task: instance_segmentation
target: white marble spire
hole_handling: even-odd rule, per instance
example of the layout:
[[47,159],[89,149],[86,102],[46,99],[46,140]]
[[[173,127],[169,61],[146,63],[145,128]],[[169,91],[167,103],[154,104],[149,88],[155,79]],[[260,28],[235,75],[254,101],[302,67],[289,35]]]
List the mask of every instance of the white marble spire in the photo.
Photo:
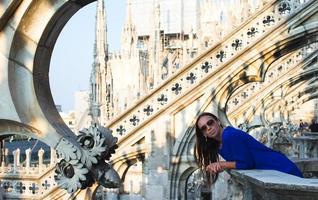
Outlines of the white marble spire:
[[104,0],[97,0],[96,23],[96,27],[94,51],[94,62],[92,68],[90,80],[90,114],[92,118],[92,124],[95,125],[100,124],[105,125],[106,121],[110,120],[113,114],[113,79],[112,75],[111,70],[107,65],[108,57],[107,32],[106,21],[106,15],[104,3]]

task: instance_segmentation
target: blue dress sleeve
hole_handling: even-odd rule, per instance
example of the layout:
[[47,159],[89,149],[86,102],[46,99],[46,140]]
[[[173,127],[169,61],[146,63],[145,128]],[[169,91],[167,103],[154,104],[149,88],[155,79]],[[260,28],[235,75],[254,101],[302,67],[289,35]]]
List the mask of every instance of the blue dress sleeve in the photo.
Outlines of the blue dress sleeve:
[[222,149],[221,155],[225,160],[230,161],[235,161],[236,163],[236,169],[250,169],[255,168],[255,164],[253,156],[248,146],[248,137],[247,133],[244,132],[237,129],[231,128],[230,131],[225,132],[223,136],[223,140]]

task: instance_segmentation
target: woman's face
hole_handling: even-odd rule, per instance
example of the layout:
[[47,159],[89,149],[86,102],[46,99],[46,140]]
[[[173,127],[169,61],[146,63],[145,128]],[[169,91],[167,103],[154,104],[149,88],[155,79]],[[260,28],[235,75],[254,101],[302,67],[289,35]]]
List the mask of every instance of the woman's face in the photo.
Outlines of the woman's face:
[[207,115],[199,118],[198,123],[198,127],[201,131],[201,132],[204,136],[205,137],[212,138],[216,140],[220,141],[221,137],[222,128],[220,124],[217,120],[210,116],[208,116]]

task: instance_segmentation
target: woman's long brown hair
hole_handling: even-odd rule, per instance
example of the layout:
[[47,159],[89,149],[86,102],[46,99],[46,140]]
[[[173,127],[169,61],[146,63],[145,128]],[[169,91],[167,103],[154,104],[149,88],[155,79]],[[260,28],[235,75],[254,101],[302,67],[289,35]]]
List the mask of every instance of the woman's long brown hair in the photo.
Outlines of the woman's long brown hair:
[[[210,116],[217,121],[219,121],[219,120],[216,116],[211,113],[206,112],[202,112],[198,117],[196,121],[195,127],[196,135],[196,145],[194,154],[195,156],[195,160],[197,163],[198,167],[204,171],[207,166],[211,163],[219,161],[218,151],[220,144],[216,139],[210,138],[205,137],[198,126],[198,122],[201,117],[206,116]],[[206,177],[209,185],[213,184],[217,179],[218,175],[219,174],[212,174],[208,172],[206,172]],[[223,127],[222,124],[221,127]]]

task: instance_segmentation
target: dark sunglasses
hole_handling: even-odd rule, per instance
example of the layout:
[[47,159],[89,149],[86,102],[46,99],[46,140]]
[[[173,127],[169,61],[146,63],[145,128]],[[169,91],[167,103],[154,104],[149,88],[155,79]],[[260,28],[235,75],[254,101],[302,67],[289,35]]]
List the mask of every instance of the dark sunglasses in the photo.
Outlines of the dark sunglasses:
[[209,126],[210,127],[214,125],[216,121],[213,119],[211,119],[207,121],[206,125],[204,125],[199,129],[203,132],[205,132],[207,130],[207,126]]

